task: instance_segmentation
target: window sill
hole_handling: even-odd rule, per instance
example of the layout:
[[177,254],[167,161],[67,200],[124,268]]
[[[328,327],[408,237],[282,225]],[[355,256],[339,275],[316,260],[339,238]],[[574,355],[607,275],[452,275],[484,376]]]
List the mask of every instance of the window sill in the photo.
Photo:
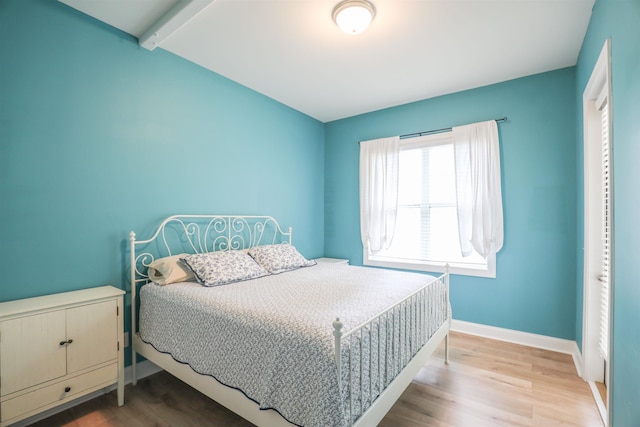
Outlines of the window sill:
[[[429,272],[434,273],[444,273],[446,268],[446,263],[437,263],[395,260],[379,258],[374,258],[365,253],[363,259],[363,264],[367,266],[372,266],[399,269]],[[487,269],[477,268],[453,263],[449,264],[449,273],[451,274],[489,278],[496,278],[495,257],[490,257]]]

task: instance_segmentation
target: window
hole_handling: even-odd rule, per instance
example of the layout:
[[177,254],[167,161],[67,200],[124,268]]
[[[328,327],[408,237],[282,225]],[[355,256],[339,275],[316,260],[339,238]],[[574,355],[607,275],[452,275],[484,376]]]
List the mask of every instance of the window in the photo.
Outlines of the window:
[[468,257],[462,257],[459,242],[453,141],[451,132],[409,139],[401,141],[399,164],[398,191],[398,209],[394,236],[390,246],[372,255],[365,249],[363,264],[377,266],[436,272],[443,271],[448,262],[451,273],[487,277],[495,277],[495,255],[490,255],[485,259],[475,251]]

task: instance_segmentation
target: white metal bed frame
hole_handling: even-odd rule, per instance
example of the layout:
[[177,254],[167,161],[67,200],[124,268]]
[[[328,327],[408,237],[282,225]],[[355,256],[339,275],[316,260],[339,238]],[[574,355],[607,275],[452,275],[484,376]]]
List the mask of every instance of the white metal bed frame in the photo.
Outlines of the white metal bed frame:
[[[163,220],[150,239],[136,241],[136,235],[132,230],[129,235],[132,324],[132,384],[136,386],[136,353],[140,355],[257,426],[280,427],[289,427],[293,425],[273,410],[261,410],[256,402],[246,397],[241,391],[223,385],[212,377],[196,373],[188,365],[175,361],[171,355],[159,352],[150,345],[141,340],[137,326],[137,287],[148,282],[147,267],[157,258],[184,252],[199,253],[221,250],[239,250],[267,244],[292,243],[292,228],[283,231],[277,221],[269,216],[209,215],[174,215]],[[450,314],[447,319],[431,336],[426,343],[411,359],[404,362],[395,378],[388,384],[380,383],[380,393],[366,409],[361,406],[360,416],[354,422],[349,408],[349,425],[356,427],[377,425],[391,408],[444,339],[445,343],[445,363],[448,363],[448,338]],[[335,338],[335,357],[339,379],[342,371],[341,349],[351,340],[359,335],[362,341],[363,331],[371,331],[372,325],[380,324],[383,318],[395,310],[402,310],[411,299],[415,299],[426,289],[427,285],[370,320],[343,334],[341,321],[337,318],[333,323],[333,334]],[[436,279],[444,282],[447,307],[449,304],[449,275],[448,271]],[[353,400],[352,395],[353,383],[350,378],[348,399],[351,406]],[[167,236],[167,229],[178,233],[178,241]],[[426,333],[422,325],[416,324],[419,333]],[[148,248],[140,253],[136,253],[137,247]],[[153,251],[147,247],[155,243],[157,249]],[[421,316],[414,316],[417,323]]]

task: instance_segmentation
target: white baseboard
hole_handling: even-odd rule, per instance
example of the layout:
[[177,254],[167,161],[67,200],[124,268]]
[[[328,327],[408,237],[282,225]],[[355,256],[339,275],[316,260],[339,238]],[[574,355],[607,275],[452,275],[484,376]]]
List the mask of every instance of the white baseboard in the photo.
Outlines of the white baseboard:
[[[75,406],[117,389],[115,384],[105,389],[99,390],[83,396],[46,411],[40,413],[11,425],[10,427],[24,427]],[[145,377],[161,371],[163,370],[148,360],[137,364],[137,378],[139,380]],[[130,384],[132,379],[131,366],[125,367],[125,384]],[[126,392],[125,394],[125,404],[126,402]]]
[[582,355],[575,341],[507,329],[474,323],[453,319],[451,325],[451,330],[454,331],[487,338],[553,351],[568,354],[572,356],[578,375],[582,378]]

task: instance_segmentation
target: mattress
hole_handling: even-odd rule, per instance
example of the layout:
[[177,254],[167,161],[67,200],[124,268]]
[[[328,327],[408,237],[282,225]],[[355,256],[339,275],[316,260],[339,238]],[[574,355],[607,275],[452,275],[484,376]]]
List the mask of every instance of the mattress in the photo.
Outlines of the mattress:
[[[368,331],[347,341],[342,353],[343,367],[342,384],[339,384],[334,353],[333,321],[339,316],[345,334],[433,281],[434,277],[421,274],[335,264],[320,264],[279,274],[217,287],[204,287],[194,283],[184,283],[161,286],[151,283],[143,286],[140,292],[140,337],[157,350],[171,355],[176,361],[187,364],[198,373],[211,376],[224,385],[240,390],[263,409],[274,409],[290,422],[302,426],[343,426],[360,415],[398,371],[448,318],[448,306],[444,284],[437,281],[428,286],[426,310],[410,306],[390,312],[384,324],[369,327]],[[424,317],[424,331],[414,331],[407,320],[416,316]],[[350,361],[353,350],[365,354]],[[398,362],[390,362],[385,352],[395,355]],[[350,388],[367,391],[349,394]],[[355,385],[348,372],[359,378]],[[395,341],[395,337],[403,337],[405,341]]]

